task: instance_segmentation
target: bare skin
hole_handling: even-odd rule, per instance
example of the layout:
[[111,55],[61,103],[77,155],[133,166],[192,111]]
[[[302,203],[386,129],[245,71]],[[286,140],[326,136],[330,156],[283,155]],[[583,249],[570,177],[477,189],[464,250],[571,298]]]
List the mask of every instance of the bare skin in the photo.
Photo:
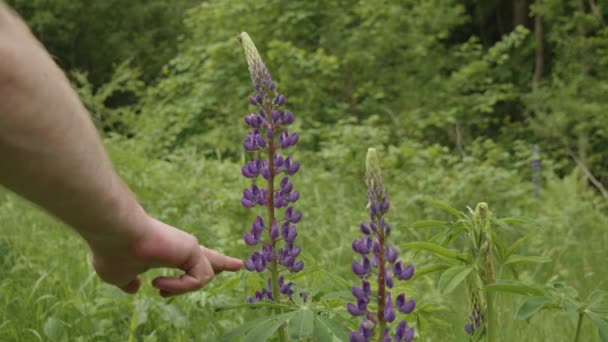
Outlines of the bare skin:
[[151,283],[164,296],[172,296],[200,289],[221,271],[238,271],[243,265],[241,260],[223,255],[200,245],[195,237],[152,218],[140,205],[133,194],[115,172],[87,112],[63,73],[21,20],[0,1],[0,184],[42,207],[75,229],[89,245],[93,255],[93,266],[101,279],[129,293],[136,293],[141,284],[141,273],[158,266],[184,270],[182,277],[158,277]]

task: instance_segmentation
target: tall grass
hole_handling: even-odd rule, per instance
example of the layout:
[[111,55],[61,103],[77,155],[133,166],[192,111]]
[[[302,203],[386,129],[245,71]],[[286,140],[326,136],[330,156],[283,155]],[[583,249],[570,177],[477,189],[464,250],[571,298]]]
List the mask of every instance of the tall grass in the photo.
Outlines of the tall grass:
[[[265,280],[250,272],[221,275],[202,291],[167,300],[159,298],[150,286],[144,286],[139,294],[132,297],[101,283],[93,274],[85,246],[76,235],[31,205],[6,192],[0,194],[0,341],[7,341],[188,341],[192,340],[217,341],[227,331],[256,316],[255,310],[215,311],[220,305],[241,303],[250,293],[264,284]],[[534,198],[533,187],[511,170],[494,166],[499,174],[483,173],[483,184],[493,183],[504,192],[488,193],[499,204],[491,206],[499,217],[511,212],[530,218],[531,223],[516,228],[529,235],[526,252],[551,256],[552,262],[547,264],[522,266],[518,269],[519,279],[542,283],[558,278],[577,288],[585,296],[594,288],[608,288],[608,273],[604,272],[608,238],[606,206],[574,173],[563,179],[548,176],[539,198]],[[111,140],[108,145],[119,172],[128,182],[148,210],[159,218],[194,234],[209,247],[243,258],[248,256],[240,237],[253,215],[240,207],[239,194],[245,183],[239,172],[240,163],[218,160],[204,160],[192,151],[183,151],[167,161],[151,160],[140,154],[135,142]],[[358,223],[365,218],[365,186],[363,175],[353,170],[364,170],[362,157],[349,160],[328,160],[301,152],[300,160],[310,166],[300,172],[297,185],[302,194],[300,209],[308,215],[299,230],[306,262],[311,271],[297,278],[298,285],[322,286],[328,291],[349,290],[332,275],[356,281],[350,270],[352,237],[358,235]],[[475,162],[458,163],[458,170],[437,168],[436,161],[419,157],[415,162],[422,170],[414,170],[406,152],[394,151],[385,162],[385,182],[392,184],[391,201],[394,210],[388,215],[394,227],[392,240],[402,242],[428,238],[434,233],[407,230],[407,225],[417,220],[439,218],[444,214],[418,201],[424,197],[437,197],[462,209],[462,193],[473,194],[480,185],[478,175],[491,168]],[[427,303],[437,309],[436,317],[448,323],[421,321],[417,330],[422,341],[466,341],[468,337],[462,328],[468,317],[466,297],[442,297],[437,290],[437,275],[417,277],[408,293],[420,303]],[[566,341],[572,339],[577,319],[560,312],[545,311],[528,322],[512,320],[522,297],[504,294],[498,300],[500,326],[499,341]],[[597,337],[589,321],[584,320],[579,341],[596,341]],[[426,255],[403,251],[403,258],[422,266],[430,261]],[[166,270],[155,270],[143,278],[149,280]],[[471,205],[482,199],[474,198],[467,203]],[[396,160],[405,160],[398,169]],[[395,186],[407,183],[409,188]]]

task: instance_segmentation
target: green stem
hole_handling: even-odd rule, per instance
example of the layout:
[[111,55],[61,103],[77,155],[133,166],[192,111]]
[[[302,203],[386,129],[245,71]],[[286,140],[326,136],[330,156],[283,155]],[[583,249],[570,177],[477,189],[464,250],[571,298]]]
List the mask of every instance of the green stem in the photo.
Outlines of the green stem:
[[[270,265],[272,294],[277,302],[280,295],[278,281],[279,276],[278,265],[278,258],[276,244],[277,241],[271,236],[271,231],[273,223],[275,219],[274,204],[274,179],[275,177],[273,173],[274,167],[274,157],[276,148],[273,138],[269,139],[268,152],[268,159],[270,174],[267,184],[268,184],[268,201],[267,205],[268,213],[268,220],[269,224],[268,231],[273,251],[273,259]],[[279,327],[278,333],[279,335],[279,342],[288,342],[286,325],[284,324]],[[273,311],[275,315],[282,313],[282,309],[278,308],[274,308]]]
[[[386,323],[384,315],[384,311],[386,296],[386,288],[385,281],[386,273],[384,257],[385,247],[384,235],[382,231],[378,227],[378,238],[380,246],[380,253],[378,253],[378,276],[377,280],[378,290],[377,298],[378,310],[377,314],[378,320],[378,330],[379,336],[378,341],[382,340],[385,328],[386,328]],[[376,222],[377,226],[380,227],[379,222]]]
[[486,329],[487,342],[495,342],[498,340],[497,337],[498,326],[497,325],[497,316],[495,310],[495,295],[491,292],[486,292],[486,302],[487,306],[486,315],[487,322]]
[[575,333],[574,342],[578,342],[581,330],[584,314],[583,313],[579,313],[579,314],[576,331]]

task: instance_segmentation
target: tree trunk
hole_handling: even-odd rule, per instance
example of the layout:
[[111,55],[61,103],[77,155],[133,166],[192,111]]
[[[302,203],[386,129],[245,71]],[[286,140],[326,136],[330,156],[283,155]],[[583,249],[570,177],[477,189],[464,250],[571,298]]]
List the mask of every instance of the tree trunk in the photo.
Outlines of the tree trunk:
[[526,26],[528,15],[528,4],[527,0],[514,0],[513,3],[513,26],[515,27],[519,25]]
[[542,77],[543,70],[544,66],[544,59],[543,55],[544,51],[543,46],[543,40],[544,36],[542,24],[542,15],[540,12],[541,0],[536,0],[535,5],[536,5],[535,22],[534,26],[535,36],[535,68],[533,80],[533,91],[537,92],[539,83]]

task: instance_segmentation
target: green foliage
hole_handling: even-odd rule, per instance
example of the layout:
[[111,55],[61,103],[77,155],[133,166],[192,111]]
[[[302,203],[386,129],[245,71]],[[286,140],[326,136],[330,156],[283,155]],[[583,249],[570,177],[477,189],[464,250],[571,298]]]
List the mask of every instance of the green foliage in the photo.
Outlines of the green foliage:
[[179,37],[183,32],[181,19],[186,9],[198,2],[191,0],[178,0],[169,2],[161,0],[146,1],[142,0],[124,2],[117,0],[98,1],[92,2],[84,0],[6,0],[25,19],[33,31],[56,59],[60,65],[69,70],[73,69],[86,70],[89,74],[94,85],[98,86],[110,79],[114,65],[122,62],[127,59],[132,59],[135,65],[144,71],[144,80],[149,81],[154,79],[163,65],[170,59],[175,52]]
[[[266,62],[299,119],[300,142],[296,156],[303,166],[296,186],[302,189],[302,237],[306,266],[297,283],[319,292],[303,303],[289,302],[290,311],[282,317],[265,317],[243,305],[230,311],[223,308],[241,305],[251,290],[264,286],[264,279],[248,274],[222,275],[204,290],[169,301],[160,300],[147,286],[138,297],[128,297],[100,283],[91,273],[83,244],[65,232],[62,226],[8,193],[0,192],[0,340],[151,341],[186,340],[263,339],[282,321],[294,326],[291,338],[318,341],[343,340],[345,329],[356,329],[343,319],[350,284],[351,240],[364,216],[363,146],[378,146],[392,205],[389,221],[394,223],[393,237],[416,267],[415,280],[406,292],[420,300],[416,313],[417,339],[427,341],[465,340],[466,297],[452,295],[479,266],[465,247],[471,213],[464,210],[469,203],[490,202],[498,218],[491,221],[497,281],[482,288],[498,297],[499,340],[571,340],[582,316],[579,341],[605,341],[607,333],[605,292],[608,276],[603,272],[608,242],[608,202],[598,194],[598,185],[589,184],[589,173],[605,186],[608,181],[606,75],[608,68],[607,6],[598,1],[574,1],[544,0],[538,9],[530,0],[521,26],[517,28],[512,1],[423,1],[250,1],[75,1],[9,0],[64,68],[69,71],[79,93],[101,131],[117,169],[149,212],[162,220],[195,234],[203,243],[228,254],[246,258],[241,238],[245,223],[252,218],[238,204],[244,183],[238,170],[246,158],[241,152],[250,88],[236,34],[245,30],[255,36]],[[535,57],[534,12],[543,14],[544,69],[536,89],[532,85]],[[535,194],[530,164],[535,143],[540,146],[540,194]],[[146,278],[168,272],[160,269]]]

